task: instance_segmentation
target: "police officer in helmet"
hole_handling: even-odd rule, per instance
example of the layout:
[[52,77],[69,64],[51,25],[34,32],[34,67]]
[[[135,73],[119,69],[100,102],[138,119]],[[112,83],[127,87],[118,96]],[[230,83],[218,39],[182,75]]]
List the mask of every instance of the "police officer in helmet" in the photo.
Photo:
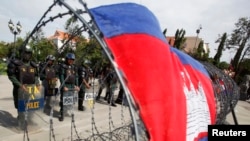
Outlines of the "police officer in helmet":
[[60,114],[59,121],[63,121],[64,119],[64,108],[63,99],[64,93],[71,90],[75,91],[79,91],[78,82],[78,77],[77,68],[74,64],[75,56],[75,54],[71,53],[67,53],[65,58],[65,62],[61,64],[59,71],[59,79],[61,84],[60,88],[61,86],[60,107]]
[[81,66],[78,67],[79,82],[79,86],[80,90],[78,94],[78,110],[80,111],[84,111],[85,109],[85,107],[83,105],[84,98],[85,96],[85,92],[86,88],[89,89],[90,87],[89,82],[88,84],[89,75],[88,66],[86,66],[85,62],[82,62]]
[[56,65],[54,64],[55,58],[53,55],[48,55],[46,58],[45,62],[40,65],[40,80],[41,80],[45,90],[45,108],[51,109],[49,108],[51,108],[50,104],[51,96],[54,96],[57,92],[56,84],[57,84],[58,77],[58,73]]
[[31,46],[26,46],[22,48],[21,48],[20,52],[21,58],[20,60],[16,59],[11,60],[9,64],[8,65],[7,72],[9,80],[12,82],[13,86],[13,96],[15,108],[18,109],[18,89],[20,88],[25,91],[27,91],[26,87],[24,86],[27,84],[36,84],[37,88],[40,89],[39,75],[38,72],[38,64],[34,63],[36,62],[31,61],[32,55],[32,49],[29,47]]

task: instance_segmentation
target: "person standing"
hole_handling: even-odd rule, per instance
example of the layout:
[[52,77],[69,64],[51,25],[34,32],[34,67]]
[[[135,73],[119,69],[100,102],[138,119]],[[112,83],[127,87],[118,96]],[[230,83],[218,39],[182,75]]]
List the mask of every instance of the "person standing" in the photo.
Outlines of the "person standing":
[[84,108],[83,103],[85,95],[85,91],[86,87],[88,89],[91,87],[88,82],[89,77],[89,73],[88,68],[84,63],[84,61],[78,69],[79,81],[79,86],[80,90],[78,94],[78,109],[79,111],[83,111],[85,110],[85,106]]
[[55,64],[54,65],[55,57],[52,55],[48,55],[46,58],[45,62],[40,65],[40,79],[42,82],[44,88],[45,98],[45,108],[50,109],[51,107],[50,103],[52,96],[55,96],[58,90],[58,88],[56,88],[56,86],[58,79],[58,71]]
[[[96,100],[99,100],[103,90],[106,86],[107,89],[109,87],[108,80],[109,73],[111,72],[111,67],[109,63],[108,65],[104,67],[101,71],[101,75],[99,80],[100,86],[97,93]],[[106,90],[106,94],[104,99],[107,100],[107,99],[108,94]]]
[[119,104],[123,104],[124,98],[124,90],[121,84],[120,83],[118,95],[115,101],[115,103]]
[[63,102],[64,94],[67,92],[71,90],[74,91],[79,91],[78,82],[79,78],[78,77],[77,68],[74,64],[75,56],[75,54],[71,53],[67,53],[65,58],[65,62],[61,64],[59,71],[59,79],[61,84],[60,89],[61,94],[60,97],[60,104],[59,102],[60,108],[60,112],[59,121],[63,121],[64,119],[64,100]]
[[20,51],[21,56],[22,55],[20,60],[18,59],[14,59],[9,62],[7,69],[7,74],[10,81],[12,82],[13,86],[13,95],[14,105],[17,110],[18,110],[18,101],[19,100],[18,95],[20,89],[23,91],[28,92],[28,90],[26,87],[26,85],[33,84],[35,84],[38,90],[40,90],[40,84],[38,70],[38,64],[34,63],[36,62],[31,61],[32,55],[32,48],[31,50],[30,46],[25,46],[23,50],[22,48]]
[[118,79],[116,74],[114,70],[111,70],[110,73],[107,74],[107,86],[106,95],[107,101],[111,106],[116,107],[115,101],[114,98],[114,93],[117,88]]

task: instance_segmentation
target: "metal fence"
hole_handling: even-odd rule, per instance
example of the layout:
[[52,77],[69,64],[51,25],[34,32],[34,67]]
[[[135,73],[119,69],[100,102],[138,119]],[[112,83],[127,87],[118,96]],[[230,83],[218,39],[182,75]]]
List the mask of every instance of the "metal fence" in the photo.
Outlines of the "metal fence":
[[212,81],[216,100],[217,116],[217,124],[223,124],[225,123],[226,115],[231,112],[236,105],[240,95],[240,90],[238,86],[234,80],[228,75],[224,73],[221,69],[219,69],[210,63],[206,62],[201,62],[204,66],[208,72]]
[[[84,115],[77,115],[72,112],[71,111],[69,115],[71,119],[71,124],[70,135],[64,140],[87,141],[100,141],[98,140],[104,141],[109,140],[120,141],[127,140],[125,141],[134,140],[148,140],[148,135],[146,129],[143,124],[140,118],[138,110],[135,105],[131,97],[126,92],[126,99],[128,103],[127,105],[120,105],[114,109],[108,104],[104,101],[100,102],[93,100],[94,103],[90,109],[90,111],[85,118],[90,118],[89,122],[81,125],[80,124],[81,128],[79,128],[79,123],[75,123]],[[217,106],[217,124],[224,124],[226,116],[236,105],[239,98],[239,89],[235,82],[230,77],[214,66],[206,62],[201,62],[205,67],[209,73],[210,77],[212,81],[216,99],[215,99]],[[30,38],[37,32],[38,32],[40,28],[53,21],[64,16],[69,15],[73,13],[76,18],[83,24],[72,37],[76,36],[84,31],[84,32],[91,33],[98,41],[102,46],[104,43],[99,32],[96,28],[91,18],[87,21],[83,18],[83,14],[89,13],[85,3],[80,0],[79,3],[86,10],[78,10],[72,9],[70,5],[63,0],[55,0],[39,21],[32,32],[26,39],[25,43],[28,43]],[[52,119],[56,115],[50,114],[50,121],[48,122],[50,127],[50,140],[56,140],[57,138],[56,130],[54,130],[54,123]],[[54,16],[48,16],[52,9],[57,6],[64,6],[68,12],[63,13],[59,13]],[[103,48],[110,61],[114,60],[108,49],[104,46]],[[123,76],[119,72],[119,71],[116,67],[115,70],[120,80],[123,80]],[[97,84],[92,92],[95,93],[99,86]],[[124,82],[121,82],[121,86],[126,89]],[[28,129],[25,133],[28,138]],[[52,107],[52,113],[55,107]],[[56,103],[56,99],[54,102]]]

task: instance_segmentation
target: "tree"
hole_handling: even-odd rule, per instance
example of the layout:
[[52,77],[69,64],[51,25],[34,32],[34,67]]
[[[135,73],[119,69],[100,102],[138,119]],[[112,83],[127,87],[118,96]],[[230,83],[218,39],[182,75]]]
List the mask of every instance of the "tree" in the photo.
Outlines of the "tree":
[[244,77],[246,74],[250,74],[250,59],[246,58],[247,59],[243,59],[240,64],[238,70],[239,70],[238,73],[236,80],[237,84],[238,83],[242,82]]
[[190,55],[196,59],[199,60],[203,61],[207,61],[209,56],[209,50],[207,53],[204,48],[204,43],[202,40],[199,44],[197,50],[195,47],[194,50]]
[[250,18],[242,17],[244,18],[240,18],[236,24],[235,23],[236,29],[234,29],[232,34],[230,40],[228,40],[228,47],[226,48],[230,49],[233,48],[237,48],[237,50],[232,62],[232,65],[235,71],[236,71],[236,75],[238,74],[239,68],[240,59],[244,50],[246,46],[249,46],[250,32]]
[[180,31],[178,28],[175,34],[175,41],[173,46],[178,49],[182,50],[184,47],[184,43],[186,42],[186,38],[184,37],[185,35],[185,30],[181,29]]
[[166,38],[167,33],[167,29],[166,27],[163,31],[163,34]]
[[224,70],[224,69],[228,69],[229,68],[229,64],[227,62],[223,61],[224,62],[219,62],[219,64],[217,65],[219,69]]
[[[0,42],[0,59],[7,58],[7,55],[5,54],[8,54],[8,44],[4,42]],[[2,61],[1,59],[0,62]]]
[[44,61],[47,56],[50,55],[56,55],[57,51],[55,47],[51,42],[51,41],[46,38],[42,38],[40,41],[33,46],[34,54],[33,56],[35,61],[36,59],[39,62]]
[[97,67],[101,67],[101,65],[106,63],[108,61],[107,58],[104,57],[101,46],[100,45],[96,39],[90,35],[88,39],[87,39],[80,33],[85,32],[86,32],[86,30],[84,26],[80,27],[77,23],[78,22],[76,18],[73,16],[66,21],[65,28],[72,37],[77,38],[76,48],[75,52],[76,56],[76,62],[77,64],[81,64],[85,62],[88,62],[89,67],[93,68],[91,69],[96,69]]
[[48,55],[52,54],[53,56],[55,53],[55,48],[51,45],[53,44],[49,44],[49,40],[46,38],[42,28],[38,28],[40,29],[37,29],[35,33],[31,36],[31,39],[29,44],[32,48],[33,52],[33,60],[36,60],[34,61],[39,62],[44,61],[47,56]]
[[214,63],[216,66],[220,63],[220,59],[222,55],[222,50],[223,52],[226,41],[227,37],[227,33],[224,33],[222,37],[217,40],[217,42],[221,42],[220,43],[218,47],[217,52],[214,57]]

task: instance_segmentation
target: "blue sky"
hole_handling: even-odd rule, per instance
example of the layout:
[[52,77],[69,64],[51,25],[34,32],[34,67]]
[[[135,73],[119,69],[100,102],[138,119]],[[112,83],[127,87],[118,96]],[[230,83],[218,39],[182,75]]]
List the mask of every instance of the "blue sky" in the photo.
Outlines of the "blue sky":
[[[214,56],[215,50],[218,46],[215,42],[219,34],[221,35],[226,32],[230,35],[235,27],[235,24],[240,17],[250,17],[250,0],[173,0],[104,0],[85,0],[89,8],[108,4],[126,2],[134,2],[146,6],[155,14],[159,21],[162,30],[166,28],[168,29],[167,35],[170,36],[174,35],[177,29],[182,29],[186,30],[186,36],[196,36],[196,30],[201,24],[202,28],[199,37],[203,39],[205,43],[209,43],[211,53],[210,56]],[[14,37],[10,32],[8,28],[8,22],[11,18],[14,24],[20,21],[23,27],[23,31],[17,36],[23,37],[34,28],[38,21],[44,13],[53,2],[53,0],[1,0],[0,13],[0,41],[12,42]],[[53,34],[56,29],[64,30],[64,20],[59,20],[47,26],[43,29],[48,37]],[[228,61],[234,56],[233,52],[228,52],[223,54],[222,60]],[[49,13],[54,16],[61,11],[66,11],[63,7],[59,7],[55,8]],[[64,0],[67,2],[74,8],[80,7],[77,0]]]

